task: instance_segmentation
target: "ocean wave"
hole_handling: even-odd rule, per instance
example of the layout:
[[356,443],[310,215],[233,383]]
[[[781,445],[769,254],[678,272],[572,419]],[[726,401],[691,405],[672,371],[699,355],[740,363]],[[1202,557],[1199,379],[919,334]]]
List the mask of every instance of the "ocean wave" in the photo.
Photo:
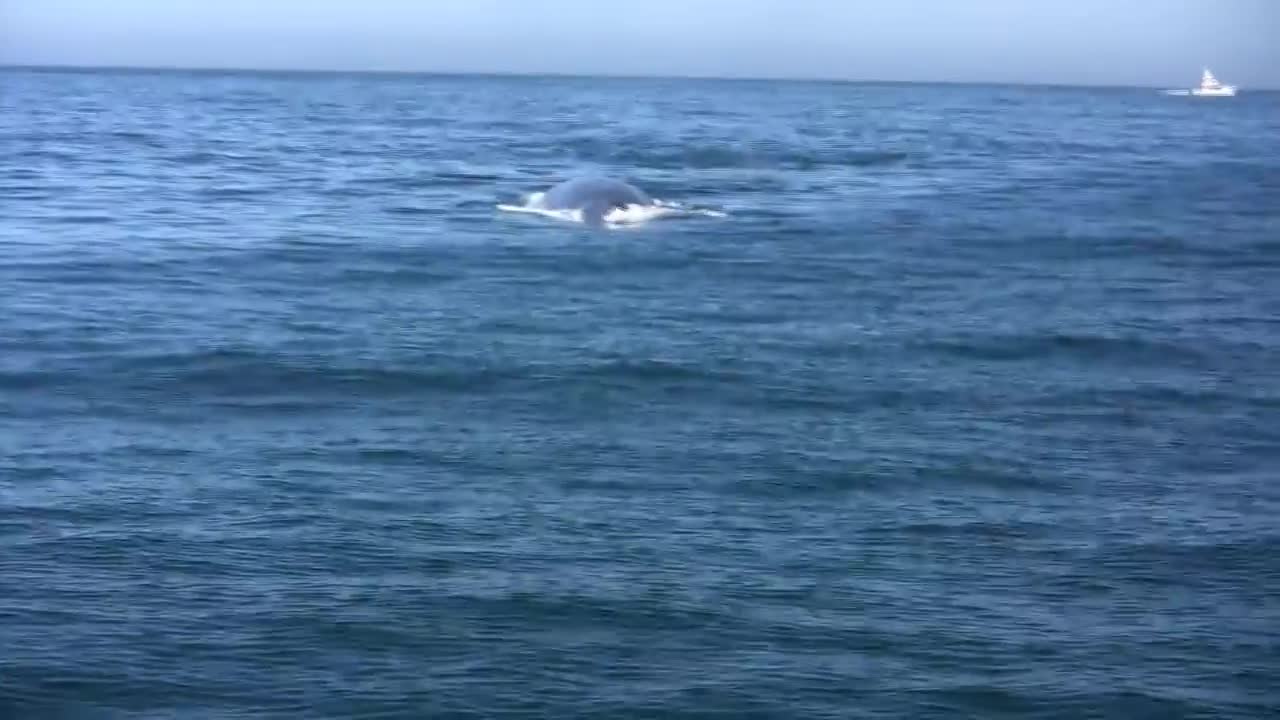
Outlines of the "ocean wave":
[[677,381],[735,381],[747,379],[741,373],[720,366],[670,360],[635,358],[620,358],[584,364],[577,369],[577,375],[593,378],[645,383],[663,383]]
[[662,170],[768,169],[809,170],[837,167],[872,167],[900,164],[911,156],[905,151],[893,150],[792,147],[778,143],[757,143],[743,147],[720,144],[690,144],[679,146],[658,146],[648,147],[624,140],[620,142],[594,137],[569,140],[565,146],[578,160]]
[[921,343],[923,349],[972,359],[1006,361],[1030,360],[1058,355],[1092,361],[1115,359],[1128,363],[1145,361],[1161,365],[1179,364],[1200,367],[1209,361],[1203,354],[1188,345],[1134,336],[1128,337],[1050,332],[1041,334],[971,335],[940,338]]
[[47,221],[55,224],[78,225],[91,225],[110,224],[116,222],[117,218],[112,216],[101,214],[82,214],[69,213],[51,218]]
[[408,367],[388,363],[334,364],[323,359],[250,351],[213,350],[106,358],[94,362],[80,361],[74,369],[36,368],[0,371],[0,388],[17,390],[77,386],[121,392],[162,392],[177,397],[194,395],[227,398],[327,395],[383,396],[430,391],[468,391],[491,387],[503,380],[521,376],[516,369],[490,366],[465,359],[451,362],[423,363],[425,367]]
[[[1059,391],[1029,399],[1028,404],[1041,408],[1050,408],[1071,412],[1090,423],[1110,419],[1131,423],[1135,411],[1146,409],[1166,409],[1183,408],[1189,411],[1212,412],[1220,419],[1233,412],[1266,412],[1280,410],[1280,393],[1243,389],[1232,389],[1222,386],[1196,388],[1174,383],[1127,383],[1118,387],[1103,386]],[[1094,412],[1102,407],[1105,412]]]
[[123,369],[140,373],[140,380],[178,380],[182,386],[214,389],[224,396],[253,395],[270,395],[280,393],[356,392],[362,395],[384,395],[424,391],[465,391],[488,387],[515,375],[512,371],[471,361],[431,364],[412,368],[389,363],[333,364],[317,358],[234,351],[211,351],[205,352],[161,355],[132,359]]
[[747,382],[750,378],[742,371],[720,365],[641,358],[586,359],[554,363],[514,360],[488,360],[478,357],[425,357],[415,363],[408,359],[337,363],[323,357],[261,351],[211,350],[131,356],[82,357],[72,365],[0,369],[0,389],[39,393],[49,391],[81,391],[94,398],[143,396],[176,401],[198,400],[218,405],[286,411],[347,400],[414,397],[443,393],[460,394],[507,392],[533,387],[557,386],[565,390],[609,387],[640,391],[669,387]]

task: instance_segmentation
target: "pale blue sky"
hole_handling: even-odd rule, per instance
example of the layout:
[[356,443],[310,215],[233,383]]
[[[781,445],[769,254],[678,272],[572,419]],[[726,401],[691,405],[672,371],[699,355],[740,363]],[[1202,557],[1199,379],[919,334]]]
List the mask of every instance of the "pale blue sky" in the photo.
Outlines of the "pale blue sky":
[[0,0],[0,64],[26,64],[571,73],[839,78],[889,80],[988,81],[1186,86],[1197,81],[1202,64],[1211,67],[1223,80],[1251,87],[1280,87],[1280,0],[634,0],[319,0]]

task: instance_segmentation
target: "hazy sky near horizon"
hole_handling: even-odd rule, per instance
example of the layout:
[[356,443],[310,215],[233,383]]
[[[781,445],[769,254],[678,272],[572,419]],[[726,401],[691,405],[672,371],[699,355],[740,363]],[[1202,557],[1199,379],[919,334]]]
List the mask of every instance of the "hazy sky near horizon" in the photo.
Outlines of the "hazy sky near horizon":
[[553,73],[736,76],[1190,86],[1206,64],[1225,82],[1280,89],[1280,0],[637,0],[633,3],[597,0],[0,0],[0,64],[26,64]]

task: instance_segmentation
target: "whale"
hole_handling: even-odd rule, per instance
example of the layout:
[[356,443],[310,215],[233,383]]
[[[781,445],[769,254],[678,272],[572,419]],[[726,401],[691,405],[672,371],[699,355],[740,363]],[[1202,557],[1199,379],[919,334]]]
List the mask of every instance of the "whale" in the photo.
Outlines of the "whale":
[[567,180],[551,187],[536,202],[542,209],[552,211],[579,211],[584,222],[594,225],[602,224],[606,216],[615,210],[624,210],[632,206],[648,206],[654,203],[646,193],[620,179],[598,176],[586,176]]
[[712,217],[725,217],[724,213],[685,207],[679,204],[658,200],[628,182],[612,177],[596,175],[585,175],[562,181],[541,192],[537,192],[527,195],[522,205],[498,204],[498,209],[509,212],[530,213],[574,221],[597,227],[636,224],[663,217],[700,215]]

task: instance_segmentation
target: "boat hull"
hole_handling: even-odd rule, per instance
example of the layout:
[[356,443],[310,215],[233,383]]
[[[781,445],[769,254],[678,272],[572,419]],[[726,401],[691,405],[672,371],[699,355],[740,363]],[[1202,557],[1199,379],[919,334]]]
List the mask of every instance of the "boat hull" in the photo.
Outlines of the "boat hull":
[[1232,87],[1226,87],[1215,89],[1203,89],[1199,88],[1191,90],[1191,95],[1202,97],[1231,97],[1236,95],[1236,90]]

